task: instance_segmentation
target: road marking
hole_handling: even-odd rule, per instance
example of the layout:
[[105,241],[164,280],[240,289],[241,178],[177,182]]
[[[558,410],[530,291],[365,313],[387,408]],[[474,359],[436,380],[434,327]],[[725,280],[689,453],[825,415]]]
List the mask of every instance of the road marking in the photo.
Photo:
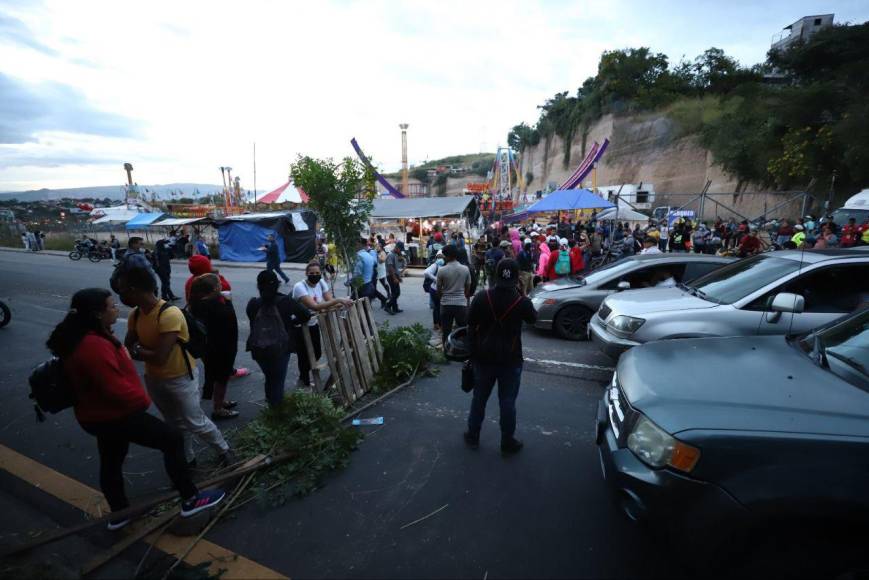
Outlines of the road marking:
[[[94,517],[102,517],[109,509],[101,492],[44,465],[7,447],[0,445],[0,468],[22,480]],[[286,578],[286,576],[257,563],[209,541],[201,539],[183,561],[193,566],[210,561],[209,571],[212,575],[224,569],[223,579],[259,578],[268,579]],[[186,550],[193,538],[176,536],[167,532],[160,536],[154,546],[168,554],[176,557]],[[142,540],[150,544],[154,541],[156,533]]]
[[584,364],[585,363],[577,363],[562,361],[539,359],[534,359],[525,357],[525,361],[539,364],[550,365],[566,366],[574,368],[578,368],[603,371],[610,372],[614,371],[614,367]]

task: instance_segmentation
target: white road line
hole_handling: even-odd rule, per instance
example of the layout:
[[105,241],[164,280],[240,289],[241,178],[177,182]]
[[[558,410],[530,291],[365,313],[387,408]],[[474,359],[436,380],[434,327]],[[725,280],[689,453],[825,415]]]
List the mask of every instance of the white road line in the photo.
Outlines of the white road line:
[[610,372],[614,371],[614,367],[603,366],[569,362],[552,360],[534,359],[525,357],[524,361],[540,364],[566,366],[576,368],[590,369]]

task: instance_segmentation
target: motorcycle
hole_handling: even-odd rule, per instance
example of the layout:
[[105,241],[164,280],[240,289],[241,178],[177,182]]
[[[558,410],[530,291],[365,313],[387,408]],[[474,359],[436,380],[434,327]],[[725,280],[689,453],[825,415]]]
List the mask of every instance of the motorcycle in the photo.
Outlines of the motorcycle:
[[11,311],[7,305],[2,301],[0,301],[0,328],[6,326],[11,320]]
[[73,251],[69,252],[68,256],[70,260],[77,261],[83,257],[88,255],[93,247],[94,246],[90,242],[76,241]]
[[95,263],[99,262],[104,259],[112,259],[111,251],[109,247],[104,245],[101,245],[94,247],[88,252],[87,256],[90,261]]

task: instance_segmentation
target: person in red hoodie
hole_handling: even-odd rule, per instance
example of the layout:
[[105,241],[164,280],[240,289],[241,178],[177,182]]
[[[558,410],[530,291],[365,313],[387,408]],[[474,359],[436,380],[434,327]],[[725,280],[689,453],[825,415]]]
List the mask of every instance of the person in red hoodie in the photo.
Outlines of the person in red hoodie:
[[[551,251],[547,264],[547,272],[546,276],[549,281],[562,277],[569,276],[573,271],[573,260],[568,247],[568,241],[564,238],[560,238],[558,249]],[[559,264],[559,258],[561,258],[561,264]]]
[[571,273],[574,275],[582,273],[585,267],[584,256],[581,246],[572,238],[568,243],[571,260]]
[[[231,292],[231,286],[227,280],[220,274],[213,270],[211,262],[208,256],[198,254],[190,257],[188,261],[188,268],[191,274],[185,284],[185,299],[188,305],[190,304],[191,292],[191,288],[195,279],[200,276],[211,273],[217,274],[221,287],[221,292]],[[241,368],[234,368],[230,378],[240,378],[249,375],[251,371],[243,367]],[[232,299],[229,295],[224,295],[225,298]],[[235,406],[229,406],[228,409],[233,409]]]
[[[199,492],[191,479],[184,455],[182,433],[147,412],[151,401],[142,384],[128,351],[114,335],[112,327],[118,317],[118,308],[110,291],[98,288],[79,290],[73,297],[68,315],[54,328],[46,344],[50,351],[62,361],[64,373],[75,396],[74,412],[77,420],[85,431],[96,437],[100,459],[100,486],[113,513],[129,508],[129,502],[125,494],[122,467],[131,442],[163,452],[166,471],[182,499],[182,517],[189,517],[203,510],[216,506],[226,494],[221,490]],[[108,528],[114,530],[123,528],[130,520],[122,516],[109,521]]]

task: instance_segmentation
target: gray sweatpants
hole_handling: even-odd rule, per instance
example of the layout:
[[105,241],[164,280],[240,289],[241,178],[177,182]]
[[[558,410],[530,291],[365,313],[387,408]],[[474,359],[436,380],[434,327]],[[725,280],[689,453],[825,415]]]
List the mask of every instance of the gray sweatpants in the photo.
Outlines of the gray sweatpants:
[[149,395],[167,422],[177,427],[183,434],[185,458],[189,462],[195,459],[192,440],[194,434],[219,453],[225,453],[229,447],[222,434],[212,421],[206,416],[200,405],[200,393],[198,383],[198,368],[194,368],[192,381],[187,374],[169,379],[162,379],[145,375],[145,381]]

